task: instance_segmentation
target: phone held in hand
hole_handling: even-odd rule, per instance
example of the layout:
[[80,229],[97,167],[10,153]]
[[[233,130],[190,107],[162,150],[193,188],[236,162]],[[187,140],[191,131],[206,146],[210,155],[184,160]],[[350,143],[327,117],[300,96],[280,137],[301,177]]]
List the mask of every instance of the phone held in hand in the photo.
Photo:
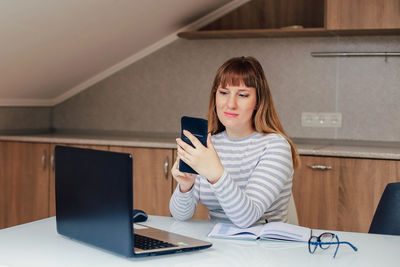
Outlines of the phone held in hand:
[[[201,118],[197,118],[193,117],[183,116],[181,119],[181,139],[185,142],[194,147],[191,141],[183,134],[183,130],[185,130],[189,131],[193,135],[198,138],[201,143],[205,146],[207,146],[208,124],[207,120]],[[191,167],[181,160],[180,159],[179,166],[179,171],[188,173],[199,174],[195,171]]]

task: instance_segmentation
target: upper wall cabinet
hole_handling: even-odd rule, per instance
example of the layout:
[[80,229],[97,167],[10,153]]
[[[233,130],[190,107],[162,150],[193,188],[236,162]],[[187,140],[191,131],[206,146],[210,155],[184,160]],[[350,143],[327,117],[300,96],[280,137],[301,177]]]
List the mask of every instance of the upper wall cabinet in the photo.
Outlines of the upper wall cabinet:
[[228,14],[206,26],[199,30],[232,30],[255,29],[278,29],[290,27],[295,28],[324,28],[324,0],[252,0]]
[[326,0],[327,9],[326,24],[326,29],[337,30],[362,30],[385,29],[400,29],[400,0]]
[[181,32],[177,35],[182,38],[192,39],[211,38],[246,38],[269,37],[306,36],[362,35],[385,34],[400,34],[400,0],[282,0],[252,0],[202,28],[196,31]]

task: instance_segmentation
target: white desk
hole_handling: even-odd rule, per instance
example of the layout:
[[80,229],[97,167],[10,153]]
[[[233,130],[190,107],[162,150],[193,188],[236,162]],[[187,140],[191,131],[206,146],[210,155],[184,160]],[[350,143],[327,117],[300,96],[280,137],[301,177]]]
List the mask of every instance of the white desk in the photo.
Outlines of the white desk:
[[[147,225],[213,242],[212,248],[192,252],[140,258],[125,258],[83,243],[74,241],[57,234],[54,217],[18,226],[0,230],[0,267],[11,266],[131,266],[174,266],[178,267],[205,266],[209,267],[218,266],[240,267],[255,266],[303,266],[307,267],[344,266],[360,267],[371,266],[400,266],[400,236],[390,236],[341,232],[337,232],[340,240],[348,241],[358,247],[359,251],[355,252],[346,245],[341,245],[336,259],[332,258],[334,251],[333,247],[325,251],[318,248],[314,255],[308,253],[307,243],[299,243],[260,241],[245,241],[214,239],[206,238],[213,225],[211,221],[195,221],[179,222],[167,217],[150,216]],[[317,233],[321,231],[313,231]]]

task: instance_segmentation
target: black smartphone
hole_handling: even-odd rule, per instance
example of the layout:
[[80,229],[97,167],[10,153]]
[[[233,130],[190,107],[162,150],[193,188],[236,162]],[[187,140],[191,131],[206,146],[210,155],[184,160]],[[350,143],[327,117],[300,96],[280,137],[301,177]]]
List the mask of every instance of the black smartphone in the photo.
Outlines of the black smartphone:
[[[185,130],[189,131],[193,135],[198,138],[201,143],[205,146],[207,146],[208,124],[207,120],[201,118],[197,118],[193,117],[183,116],[181,119],[181,139],[185,142],[194,147],[190,140],[183,134],[183,130]],[[181,160],[180,159],[179,166],[179,170],[182,172],[197,174],[199,174],[195,171],[191,167]]]

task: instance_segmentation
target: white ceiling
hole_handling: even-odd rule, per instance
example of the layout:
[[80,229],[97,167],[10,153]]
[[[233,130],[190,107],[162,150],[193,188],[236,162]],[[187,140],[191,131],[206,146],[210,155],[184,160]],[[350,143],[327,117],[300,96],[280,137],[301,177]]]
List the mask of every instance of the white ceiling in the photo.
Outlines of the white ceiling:
[[182,30],[199,28],[249,0],[56,0],[1,0],[0,8],[0,106],[51,106],[59,103],[119,70],[176,39],[176,33]]

